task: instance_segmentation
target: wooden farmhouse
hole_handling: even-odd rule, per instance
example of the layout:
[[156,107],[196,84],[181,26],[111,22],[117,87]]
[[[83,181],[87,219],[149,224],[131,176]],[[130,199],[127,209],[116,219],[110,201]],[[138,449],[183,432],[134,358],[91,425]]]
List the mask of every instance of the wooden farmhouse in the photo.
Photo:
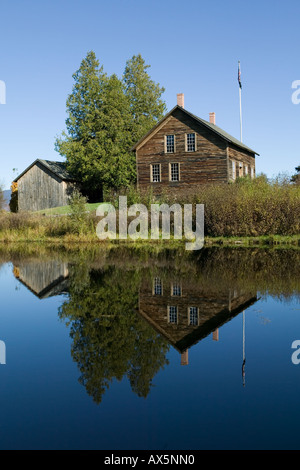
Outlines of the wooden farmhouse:
[[18,187],[18,205],[19,211],[35,211],[67,205],[70,196],[76,185],[76,181],[67,171],[64,163],[52,161],[37,159],[14,180]]
[[210,183],[229,183],[240,177],[248,175],[253,178],[255,174],[255,157],[257,153],[218,127],[215,122],[215,113],[210,113],[209,122],[201,119],[184,109],[184,94],[177,94],[177,105],[149,132],[131,149],[136,152],[137,178],[137,186],[142,192],[152,188],[153,193],[158,195],[169,191],[184,192],[195,191],[198,185]]
[[181,364],[185,366],[188,362],[188,350],[194,345],[212,333],[213,340],[219,341],[219,329],[226,323],[231,320],[258,300],[256,292],[250,290],[247,292],[240,289],[214,286],[204,288],[200,283],[189,278],[170,277],[166,279],[158,273],[150,283],[148,279],[143,279],[139,294],[139,314],[157,331],[164,336],[167,340],[181,355]]

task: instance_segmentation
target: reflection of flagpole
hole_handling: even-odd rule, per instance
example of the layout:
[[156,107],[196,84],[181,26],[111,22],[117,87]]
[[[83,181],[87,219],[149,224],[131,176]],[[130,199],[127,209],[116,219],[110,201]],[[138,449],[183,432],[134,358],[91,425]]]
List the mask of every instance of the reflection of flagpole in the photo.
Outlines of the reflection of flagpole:
[[242,143],[242,111],[241,94],[242,87],[241,80],[241,74],[240,61],[238,61],[238,73],[239,91],[239,97],[240,115],[240,140]]
[[243,386],[245,386],[245,311],[243,311],[243,359],[242,370]]

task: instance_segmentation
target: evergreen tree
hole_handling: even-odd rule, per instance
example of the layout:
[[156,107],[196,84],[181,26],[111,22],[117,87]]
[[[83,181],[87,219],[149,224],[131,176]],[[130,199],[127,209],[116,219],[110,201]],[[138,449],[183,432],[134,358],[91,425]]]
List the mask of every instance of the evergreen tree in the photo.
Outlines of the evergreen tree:
[[73,76],[75,83],[66,103],[68,115],[66,122],[67,132],[63,132],[61,137],[56,140],[56,150],[66,158],[68,170],[83,184],[83,192],[89,194],[91,200],[100,200],[103,186],[116,188],[128,185],[134,176],[134,167],[132,163],[132,157],[129,151],[128,124],[130,117],[128,100],[124,93],[122,82],[114,75],[107,77],[92,50],[82,62],[79,69]]
[[300,184],[300,166],[296,167],[295,169],[297,173],[296,174],[292,176],[291,181],[297,184]]
[[151,79],[147,71],[150,66],[145,64],[145,62],[141,55],[134,56],[127,62],[123,76],[123,80],[125,87],[125,92],[130,102],[131,120],[131,141],[133,145],[147,133],[164,115],[166,111],[166,104],[161,98],[162,94],[164,93],[165,89]]
[[109,77],[100,66],[94,52],[90,51],[81,63],[79,70],[73,76],[75,83],[66,103],[68,117],[66,121],[66,129],[56,141],[55,148],[66,159],[68,171],[82,183],[83,193],[89,196],[90,201],[97,201],[101,200],[103,188],[117,189],[129,186],[136,181],[136,170],[135,155],[131,150],[132,146],[162,118],[166,108],[165,104],[160,97],[165,90],[151,80],[147,72],[148,66],[140,55],[134,56],[127,62],[122,81],[114,74]]
[[100,271],[91,269],[83,260],[70,268],[69,289],[69,298],[61,307],[59,313],[60,318],[70,327],[70,335],[72,339],[71,357],[77,364],[81,374],[79,380],[96,403],[101,403],[104,394],[114,379],[120,380],[127,376],[134,393],[141,397],[146,397],[151,390],[153,378],[159,370],[169,363],[166,356],[169,348],[168,342],[137,314],[139,288],[142,276],[141,272],[111,266]]
[[102,106],[104,115],[107,118],[105,131],[102,136],[102,145],[105,149],[102,162],[102,179],[106,187],[117,189],[121,187],[127,187],[136,179],[136,168],[134,155],[131,151],[130,116],[130,108],[128,99],[124,92],[124,86],[114,73],[106,83]]

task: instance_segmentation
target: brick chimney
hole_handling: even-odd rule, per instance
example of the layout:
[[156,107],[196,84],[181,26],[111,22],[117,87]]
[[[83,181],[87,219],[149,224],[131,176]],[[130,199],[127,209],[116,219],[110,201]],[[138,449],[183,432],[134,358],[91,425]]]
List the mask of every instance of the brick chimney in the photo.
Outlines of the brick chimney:
[[177,105],[183,108],[184,108],[184,95],[183,93],[179,93],[178,95],[177,93]]
[[215,120],[216,122],[215,116],[215,112],[211,112],[210,114],[209,112],[209,122],[213,124],[216,124]]
[[214,341],[219,341],[219,331],[217,328],[214,332],[213,330],[213,334],[212,337]]
[[181,355],[181,365],[187,365],[189,364],[188,359],[188,349],[184,351]]

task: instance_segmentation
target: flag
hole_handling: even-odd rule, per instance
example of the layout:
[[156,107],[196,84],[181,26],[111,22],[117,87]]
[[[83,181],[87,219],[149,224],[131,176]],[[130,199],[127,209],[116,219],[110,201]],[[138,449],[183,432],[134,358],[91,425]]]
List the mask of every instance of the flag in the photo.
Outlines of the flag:
[[238,63],[238,77],[239,87],[242,88],[241,79],[241,75],[240,64],[240,60]]

